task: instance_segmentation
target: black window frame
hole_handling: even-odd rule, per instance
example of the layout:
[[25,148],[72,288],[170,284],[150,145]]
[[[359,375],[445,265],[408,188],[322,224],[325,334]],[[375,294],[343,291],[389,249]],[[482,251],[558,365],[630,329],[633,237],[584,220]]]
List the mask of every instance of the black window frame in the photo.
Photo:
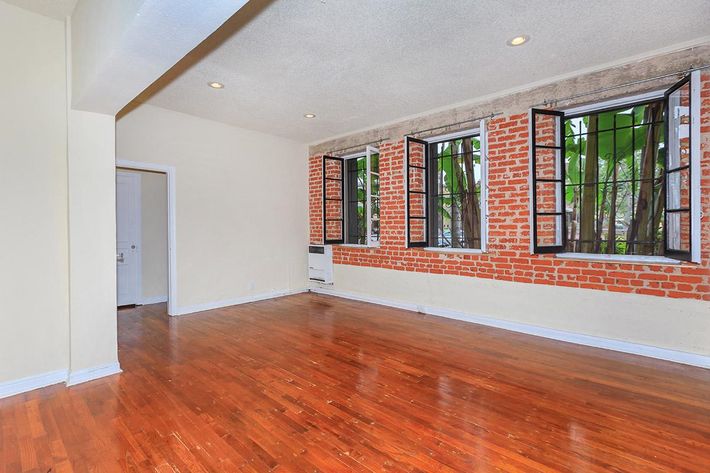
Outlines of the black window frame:
[[[564,251],[567,241],[566,206],[564,195],[564,186],[566,181],[565,164],[565,142],[564,129],[565,113],[562,111],[532,108],[530,112],[530,146],[531,166],[530,170],[532,199],[531,200],[531,235],[534,254],[560,253]],[[557,212],[537,212],[537,182],[557,183],[561,188],[561,210]],[[536,140],[536,115],[546,115],[557,117],[559,121],[558,136],[559,145],[555,146],[547,145],[537,145]],[[559,245],[538,245],[538,219],[539,215],[554,215],[560,218],[561,236]],[[537,179],[537,148],[558,150],[560,177],[553,179],[547,178]]]
[[[664,225],[664,254],[669,257],[684,261],[691,261],[693,252],[693,210],[692,206],[693,198],[693,159],[700,159],[692,155],[693,145],[692,121],[689,125],[690,132],[688,138],[688,143],[690,156],[687,165],[682,165],[672,169],[668,169],[668,164],[670,157],[670,150],[669,141],[671,124],[669,100],[671,95],[676,91],[688,83],[690,89],[689,98],[689,114],[692,120],[693,92],[691,74],[688,74],[664,92],[663,98],[665,107],[664,113],[665,127],[666,150],[664,176],[664,198],[665,198],[663,219]],[[668,222],[668,212],[672,213],[679,212],[687,212],[689,221],[689,236],[689,249],[686,251],[669,248]],[[687,208],[681,207],[669,209],[668,204],[670,196],[668,191],[669,175],[683,170],[688,169],[689,200]]]
[[[345,244],[366,246],[369,239],[369,235],[367,235],[367,212],[366,208],[367,204],[367,184],[365,181],[365,196],[364,200],[354,199],[352,195],[353,191],[357,192],[357,176],[359,169],[357,164],[360,159],[365,159],[365,179],[367,179],[367,154],[343,158],[346,165],[345,170],[346,191],[345,194],[345,209],[346,231],[344,237]],[[351,203],[364,203],[366,213],[365,218],[365,227],[363,235],[356,231],[357,238],[364,237],[365,243],[355,242],[351,241],[351,231],[355,228],[359,228],[359,224],[358,220],[352,218],[352,214]],[[355,169],[351,169],[351,162],[355,162]]]
[[[479,129],[458,134],[453,134],[448,137],[434,137],[428,140],[427,169],[431,169],[427,176],[428,181],[427,194],[427,247],[441,249],[466,250],[483,251],[485,244],[485,236],[487,220],[484,215],[486,211],[486,206],[483,200],[487,194],[483,188],[487,183],[485,160],[485,133]],[[478,137],[480,144],[478,151],[473,151],[472,156],[477,152],[480,156],[481,177],[478,183],[480,228],[479,247],[443,246],[438,246],[438,225],[437,220],[439,216],[437,199],[442,195],[438,195],[439,181],[438,164],[434,161],[439,158],[436,148],[440,144],[461,140],[472,139]],[[486,126],[482,122],[482,127]]]
[[[666,90],[661,97],[621,103],[617,105],[595,109],[591,111],[566,115],[564,111],[532,108],[529,115],[530,181],[531,203],[531,240],[532,252],[536,254],[565,253],[568,241],[566,218],[567,205],[564,196],[564,191],[566,180],[566,163],[564,121],[586,115],[602,113],[625,107],[633,107],[663,100],[664,107],[664,146],[669,146],[670,127],[671,123],[669,117],[670,110],[669,103],[670,95],[686,84],[690,83],[689,104],[689,111],[691,119],[689,138],[689,145],[690,155],[688,164],[668,170],[668,162],[670,154],[666,148],[663,176],[664,203],[663,216],[663,233],[664,257],[684,261],[694,261],[693,255],[698,250],[694,248],[694,233],[699,230],[694,228],[695,213],[701,210],[693,208],[693,169],[695,162],[701,158],[693,155],[693,123],[700,118],[693,116],[693,97],[694,93],[692,73],[685,76]],[[560,139],[561,147],[551,147],[560,150],[560,165],[563,194],[562,199],[562,236],[560,245],[546,246],[539,247],[537,240],[537,215],[546,214],[537,212],[537,182],[543,182],[548,181],[557,182],[557,179],[538,179],[536,167],[536,148],[551,148],[547,146],[540,146],[535,144],[535,118],[537,113],[560,116]],[[670,212],[681,211],[689,213],[689,246],[687,251],[670,249],[668,245],[668,175],[688,168],[689,201],[688,206],[676,209],[670,209]],[[631,255],[640,258],[648,257],[645,255]],[[595,252],[588,255],[594,256]]]
[[[406,210],[406,231],[407,247],[412,248],[424,248],[428,246],[430,241],[429,216],[429,207],[430,203],[429,194],[429,144],[427,141],[409,136],[405,136],[405,158],[406,164],[405,168]],[[411,201],[410,196],[412,193],[423,195],[425,212],[423,217],[415,216],[411,216]],[[424,166],[411,165],[410,155],[410,143],[416,143],[422,145],[424,154],[423,159]],[[412,190],[410,183],[410,179],[411,169],[423,169],[424,191]],[[424,220],[424,241],[411,241],[411,220]]]
[[[343,244],[345,237],[345,219],[344,196],[344,186],[345,164],[343,158],[324,155],[322,159],[322,195],[323,229],[323,238],[324,244]],[[340,181],[340,199],[328,198],[326,193],[327,187],[327,181]],[[329,221],[340,221],[341,233],[341,239],[329,239],[327,229]],[[340,218],[327,218],[327,201],[340,201]],[[333,178],[326,175],[327,161],[330,160],[340,163],[340,178]]]

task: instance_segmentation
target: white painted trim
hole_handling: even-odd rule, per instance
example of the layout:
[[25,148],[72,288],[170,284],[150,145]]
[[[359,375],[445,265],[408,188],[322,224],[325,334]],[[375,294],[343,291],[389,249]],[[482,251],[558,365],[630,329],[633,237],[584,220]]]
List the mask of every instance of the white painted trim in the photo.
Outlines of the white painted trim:
[[332,246],[342,247],[349,248],[361,248],[365,249],[369,248],[373,248],[379,247],[379,244],[375,245],[357,244],[347,243],[344,243],[340,244],[333,244]]
[[621,108],[627,105],[648,100],[663,99],[665,90],[659,90],[640,94],[636,94],[599,102],[593,102],[585,105],[568,108],[560,108],[559,111],[565,112],[565,120],[570,116],[582,114],[591,113],[601,110],[612,108]]
[[142,297],[139,303],[141,305],[147,305],[152,304],[163,303],[168,302],[168,296],[166,295],[162,295],[160,296]]
[[107,376],[117,374],[122,372],[119,363],[117,362],[94,367],[70,372],[66,381],[66,386],[72,386]]
[[[429,143],[433,143],[443,141],[453,140],[459,138],[472,135],[479,135],[481,127],[479,127],[470,129],[441,135],[424,138],[421,139]],[[480,120],[481,124],[484,120]]]
[[168,315],[176,315],[178,296],[177,278],[176,215],[176,170],[174,166],[125,160],[116,160],[116,167],[165,173],[167,177],[168,219],[168,254],[169,252],[168,265],[169,278],[168,285]]
[[553,255],[557,258],[572,260],[578,260],[623,263],[646,264],[679,265],[681,261],[674,259],[661,256],[629,255],[607,254],[597,254],[570,252],[564,252]]
[[67,370],[58,370],[37,375],[0,383],[0,399],[12,396],[48,386],[65,382],[67,378]]
[[440,253],[467,254],[484,254],[485,251],[481,249],[469,248],[461,248],[439,247],[424,247],[423,250],[428,251]]
[[488,119],[481,119],[479,129],[479,134],[481,161],[481,176],[480,183],[481,189],[480,193],[481,231],[481,252],[487,251],[488,237],[488,199],[489,183],[488,166],[489,162],[488,151],[488,130],[487,132]]
[[218,301],[210,302],[177,308],[173,314],[177,316],[184,315],[231,306],[270,299],[296,294],[305,292],[309,292],[307,288],[301,288],[301,289],[277,291],[253,295]]
[[702,86],[701,79],[701,72],[696,70],[691,73],[690,83],[691,89],[691,137],[690,163],[691,215],[691,261],[695,263],[701,263],[701,223],[702,217],[701,194],[701,163],[702,159],[701,148],[701,95],[700,91]]
[[710,356],[684,352],[634,343],[569,332],[471,314],[453,310],[382,299],[342,291],[318,288],[311,288],[312,292],[408,310],[502,329],[535,336],[582,345],[648,357],[710,369]]
[[366,150],[362,150],[364,151],[341,156],[339,156],[341,159],[346,160],[358,158],[366,157]]

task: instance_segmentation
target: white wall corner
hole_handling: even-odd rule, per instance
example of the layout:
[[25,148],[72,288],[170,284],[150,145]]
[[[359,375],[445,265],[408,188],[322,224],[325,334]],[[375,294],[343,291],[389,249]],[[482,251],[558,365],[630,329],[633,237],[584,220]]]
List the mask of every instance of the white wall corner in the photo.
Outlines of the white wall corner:
[[69,372],[66,382],[66,386],[72,386],[104,377],[116,374],[123,372],[122,371],[118,362],[111,363],[86,369],[78,370]]
[[164,303],[168,302],[168,297],[167,295],[163,295],[161,296],[157,296],[145,297],[141,298],[140,303],[140,305],[148,305],[153,304]]
[[263,293],[247,296],[224,300],[205,303],[182,307],[178,307],[175,312],[170,314],[172,316],[178,316],[191,314],[225,307],[239,305],[247,303],[276,298],[301,293],[308,292],[308,288],[297,288],[299,289],[276,291],[267,293]]

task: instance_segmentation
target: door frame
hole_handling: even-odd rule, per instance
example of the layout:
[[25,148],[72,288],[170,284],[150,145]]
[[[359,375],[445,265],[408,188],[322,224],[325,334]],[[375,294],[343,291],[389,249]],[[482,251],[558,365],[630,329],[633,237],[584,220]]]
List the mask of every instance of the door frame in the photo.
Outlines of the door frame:
[[142,182],[141,175],[123,171],[124,167],[116,170],[117,177],[119,172],[123,172],[124,176],[129,176],[133,182],[133,190],[134,208],[131,210],[135,216],[136,220],[133,230],[134,233],[132,238],[135,243],[136,249],[135,253],[136,255],[135,267],[133,269],[134,276],[133,281],[135,285],[134,292],[135,297],[134,302],[136,304],[140,303],[142,299],[142,204]]
[[116,162],[116,168],[122,168],[143,171],[148,171],[165,173],[167,182],[168,222],[168,286],[168,315],[174,316],[177,309],[177,268],[176,245],[176,171],[174,166],[117,159]]

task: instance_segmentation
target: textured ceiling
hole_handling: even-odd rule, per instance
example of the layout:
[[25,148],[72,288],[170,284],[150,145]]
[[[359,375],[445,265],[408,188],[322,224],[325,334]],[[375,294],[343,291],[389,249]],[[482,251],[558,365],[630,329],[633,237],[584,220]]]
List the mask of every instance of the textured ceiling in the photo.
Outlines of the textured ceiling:
[[[709,34],[710,0],[688,0],[681,2],[666,0],[623,1],[613,0],[436,0],[252,0],[249,7],[237,13],[243,17],[199,58],[193,58],[156,92],[139,99],[157,106],[310,143],[390,121],[578,71],[596,67],[704,38]],[[531,41],[520,48],[506,47],[506,40],[518,34],[531,35]],[[214,91],[205,85],[210,81],[222,81],[226,88]],[[317,113],[317,119],[303,119],[306,112]]]
[[62,20],[71,14],[78,0],[2,0],[6,3],[18,6],[27,10],[57,19]]

